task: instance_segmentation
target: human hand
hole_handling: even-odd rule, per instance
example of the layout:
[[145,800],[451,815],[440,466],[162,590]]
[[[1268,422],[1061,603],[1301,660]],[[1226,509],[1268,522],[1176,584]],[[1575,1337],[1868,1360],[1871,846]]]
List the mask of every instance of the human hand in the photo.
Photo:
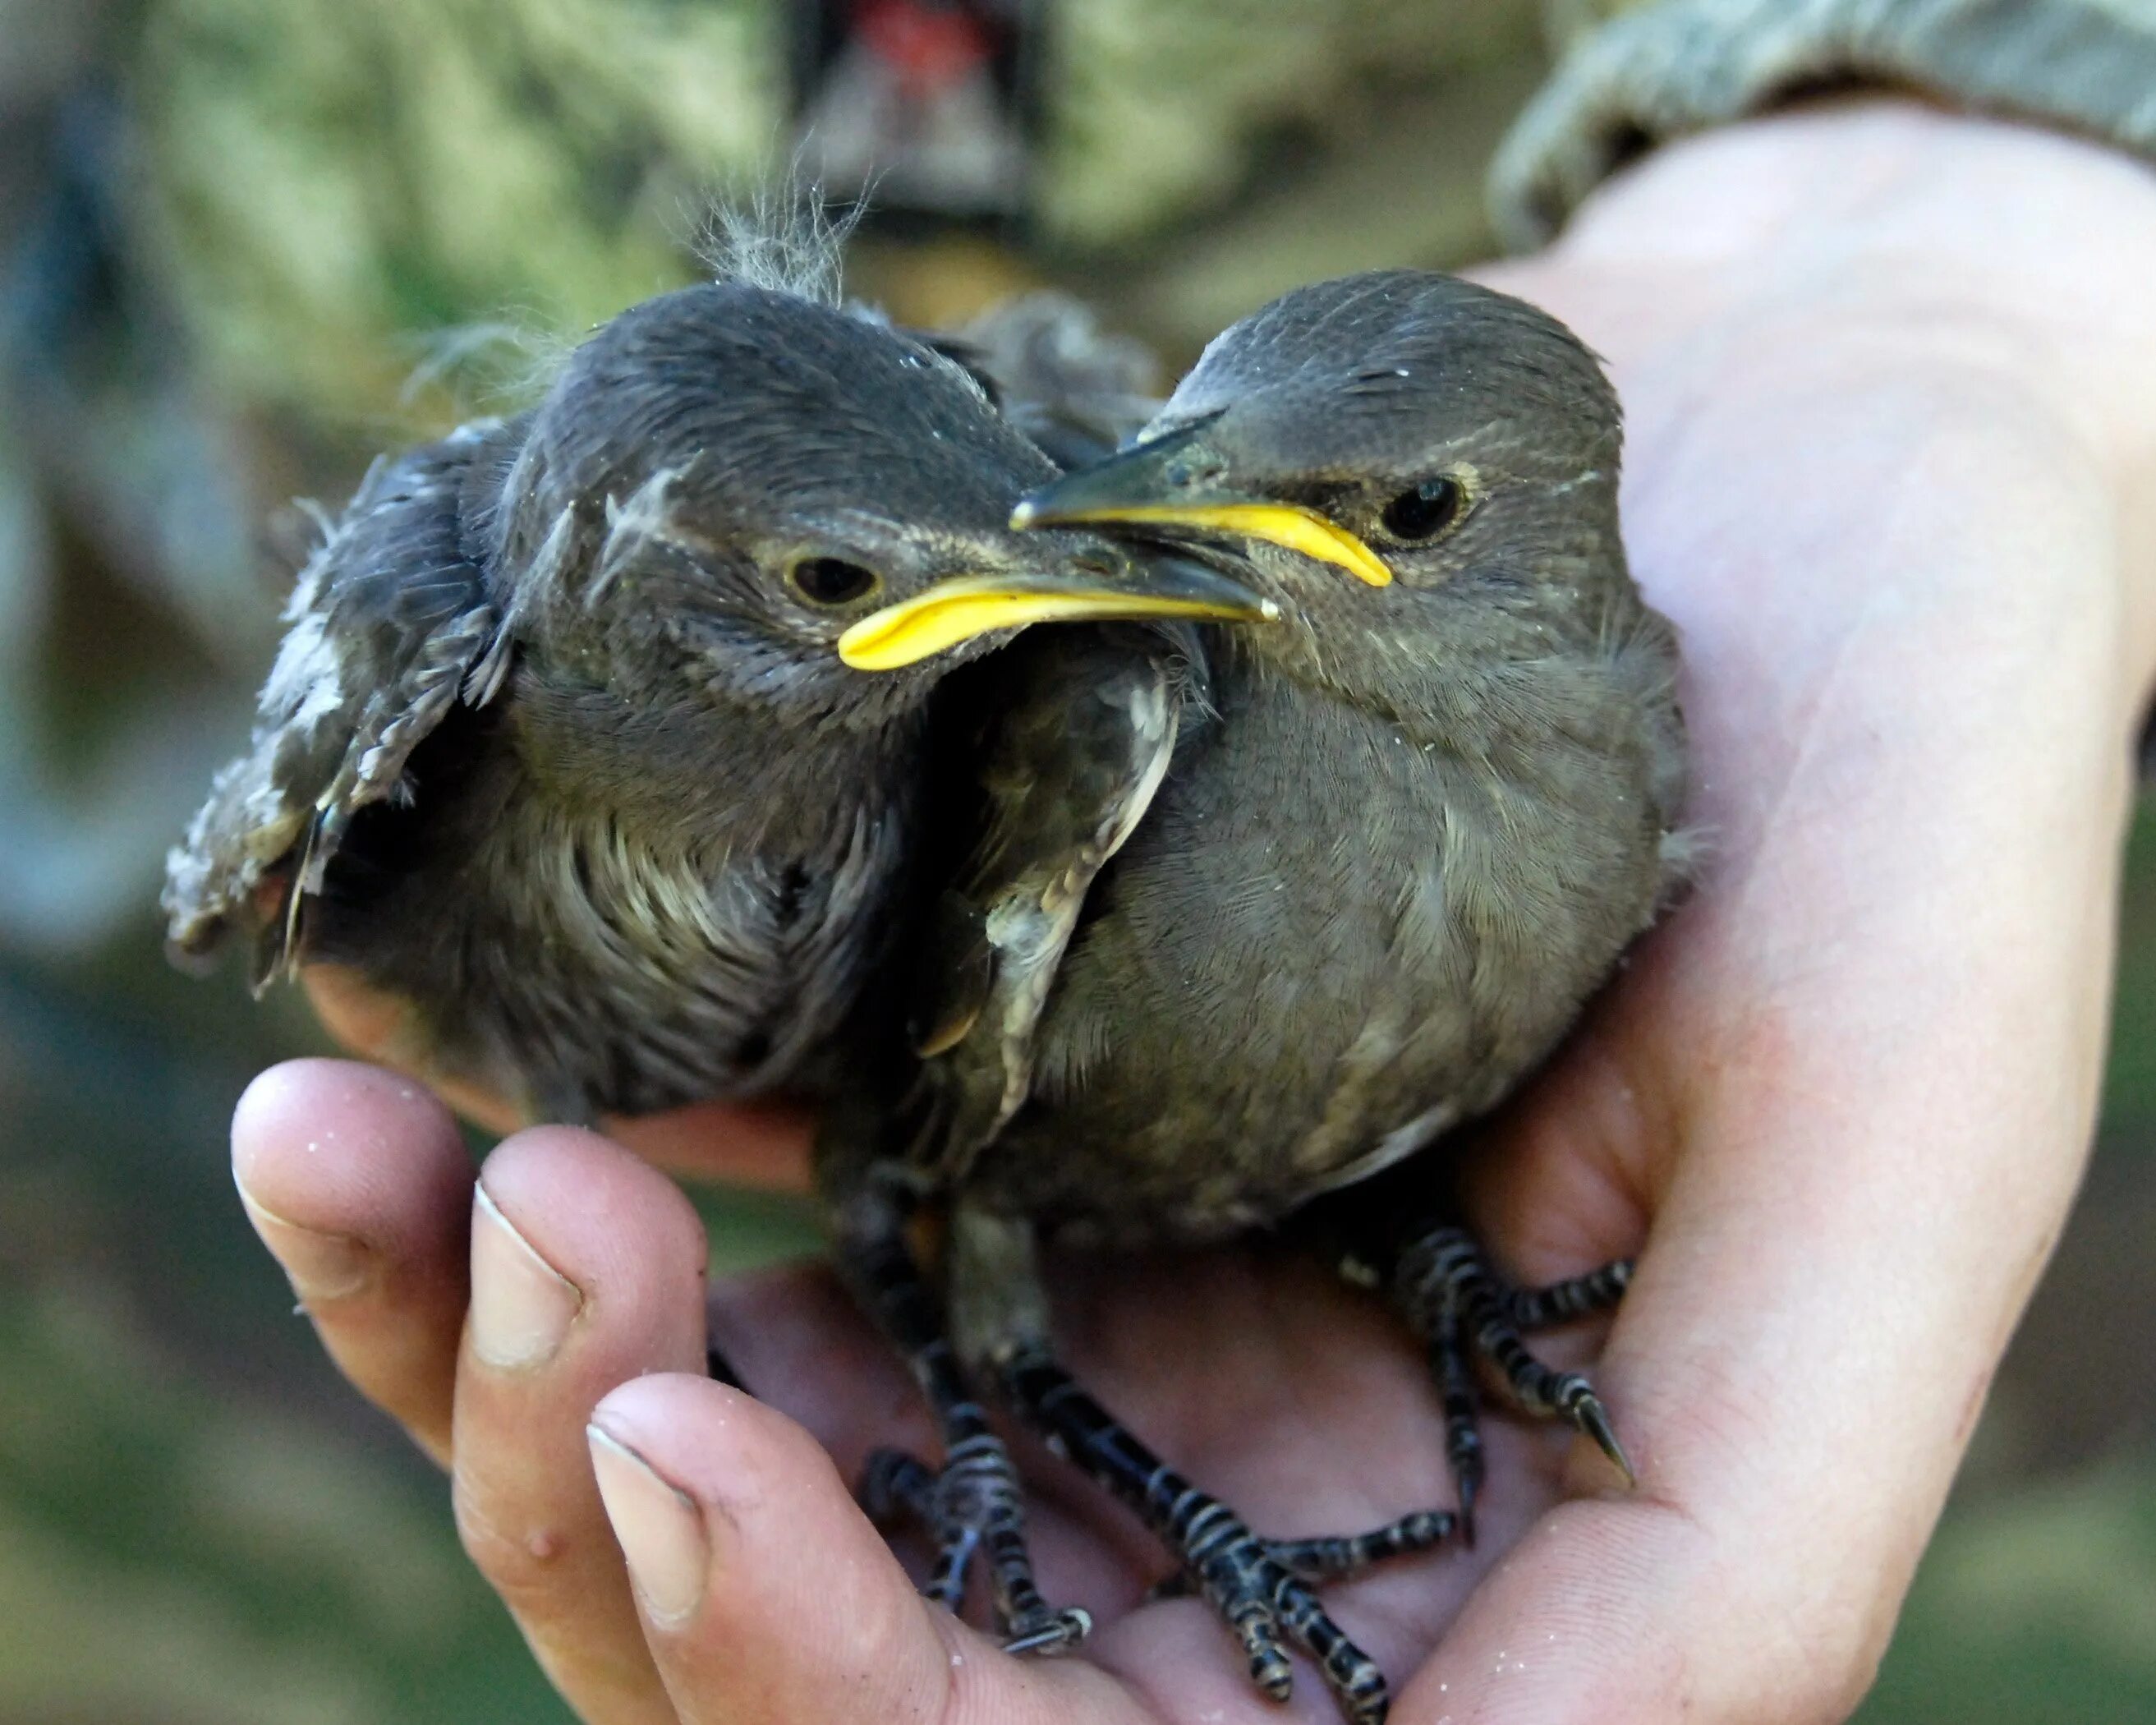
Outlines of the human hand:
[[[2085,1149],[2098,1067],[2128,737],[2156,649],[2145,577],[2151,524],[2130,501],[2156,462],[2139,309],[2156,184],[2106,152],[2042,135],[1884,105],[1784,117],[1665,151],[1596,200],[1557,252],[1491,276],[1558,312],[1610,359],[1630,413],[1627,538],[1648,594],[1686,629],[1699,819],[1713,845],[1699,896],[1648,941],[1559,1059],[1471,1148],[1475,1209],[1511,1270],[1538,1281],[1645,1245],[1597,1377],[1644,1480],[1630,1495],[1555,1435],[1496,1422],[1480,1549],[1413,1562],[1335,1591],[1340,1618],[1395,1678],[1397,1720],[1798,1721],[1840,1717],[1868,1678],[2013,1322],[2056,1234]],[[905,1378],[821,1277],[794,1273],[716,1291],[713,1328],[773,1409],[690,1378],[698,1362],[700,1240],[673,1189],[599,1139],[553,1130],[513,1139],[489,1163],[470,1250],[476,1296],[463,1339],[465,1171],[444,1117],[393,1079],[314,1064],[282,1070],[249,1095],[234,1132],[243,1185],[267,1211],[365,1243],[310,1307],[354,1380],[444,1452],[453,1407],[459,1524],[565,1691],[591,1720],[1275,1719],[1200,1605],[1136,1603],[1159,1561],[1122,1512],[1034,1452],[1036,1543],[1046,1588],[1106,1620],[1085,1659],[1020,1666],[921,1604],[847,1497],[842,1477],[874,1443],[928,1439]],[[1176,1463],[1274,1534],[1337,1531],[1443,1497],[1439,1421],[1412,1349],[1369,1305],[1291,1260],[1251,1250],[1145,1264],[1073,1261],[1059,1317],[1074,1365]],[[598,1471],[644,1592],[639,1611],[608,1530],[581,1427],[597,1403]],[[1329,1717],[1323,1688],[1305,1674],[1300,1716]]]

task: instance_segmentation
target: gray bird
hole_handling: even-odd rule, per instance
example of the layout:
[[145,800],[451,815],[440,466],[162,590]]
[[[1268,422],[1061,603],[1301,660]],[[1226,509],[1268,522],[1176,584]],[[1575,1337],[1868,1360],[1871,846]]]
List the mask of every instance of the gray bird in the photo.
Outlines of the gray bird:
[[[904,1340],[927,1291],[910,1264],[900,1211],[880,1201],[878,1110],[894,1044],[878,1011],[906,956],[922,860],[936,854],[941,774],[965,770],[937,743],[949,675],[1034,622],[1261,617],[1273,608],[1234,579],[1186,560],[1132,555],[1082,532],[1038,540],[1007,525],[1014,499],[1058,470],[996,412],[978,372],[1019,388],[1077,387],[1105,374],[1027,350],[1043,329],[1076,330],[1064,308],[1015,316],[957,351],[840,308],[819,248],[751,234],[749,254],[788,267],[667,295],[622,313],[576,351],[538,408],[379,463],[299,578],[249,751],[223,772],[170,865],[164,901],[176,954],[203,957],[235,930],[251,935],[258,987],[306,962],[345,965],[402,1007],[401,1065],[512,1099],[528,1117],[583,1121],[775,1089],[835,1101],[816,1163],[843,1270],[876,1317]],[[1174,635],[1116,637],[1135,681],[1165,685],[1183,651]],[[937,1404],[953,1453],[1002,1452],[974,1411],[946,1393]],[[1020,1568],[1004,1593],[1021,1629],[1079,1622],[1047,1611]]]
[[[1283,624],[1200,629],[1206,676],[1173,690],[1166,710],[1092,708],[1091,727],[1065,723],[1071,695],[1045,677],[1007,706],[987,764],[988,839],[946,915],[921,1041],[935,1118],[916,1152],[921,1178],[954,1202],[947,1276],[957,1356],[1090,1474],[1136,1507],[1241,1640],[1261,1686],[1287,1693],[1289,1642],[1313,1655],[1353,1718],[1383,1717],[1383,1678],[1319,1607],[1314,1581],[1445,1535],[1454,1518],[1426,1513],[1359,1539],[1274,1544],[1147,1450],[1055,1363],[1034,1251],[1037,1239],[1198,1241],[1281,1222],[1317,1199],[1392,1168],[1499,1101],[1547,1055],[1681,878],[1684,753],[1675,634],[1633,585],[1618,530],[1619,405],[1595,359],[1556,321],[1517,300],[1443,275],[1388,270],[1295,291],[1223,333],[1132,447],[1028,497],[1013,519],[1028,529],[1081,523],[1198,548],[1279,606]],[[1476,1356],[1491,1362],[1527,1407],[1565,1414],[1622,1459],[1586,1381],[1541,1368],[1517,1333],[1614,1300],[1622,1266],[1545,1291],[1510,1289],[1460,1230],[1383,1243],[1383,1269],[1455,1393]],[[950,1527],[950,1492],[922,1468],[894,1457],[879,1471],[887,1493]],[[1449,1394],[1453,1452],[1471,1504],[1472,1413]]]
[[578,349],[535,412],[476,426],[377,466],[299,579],[249,751],[224,771],[170,863],[164,900],[176,952],[204,955],[235,928],[252,934],[258,985],[306,961],[346,964],[408,1007],[401,1058],[419,1071],[486,1086],[542,1118],[583,1120],[771,1089],[824,1091],[844,1070],[838,1035],[892,942],[927,803],[934,693],[949,670],[1040,619],[1254,614],[1249,593],[1192,563],[1132,557],[1082,534],[1036,542],[1005,525],[1013,497],[1056,470],[998,417],[971,375],[926,344],[806,293],[733,281],[681,290],[624,312]]

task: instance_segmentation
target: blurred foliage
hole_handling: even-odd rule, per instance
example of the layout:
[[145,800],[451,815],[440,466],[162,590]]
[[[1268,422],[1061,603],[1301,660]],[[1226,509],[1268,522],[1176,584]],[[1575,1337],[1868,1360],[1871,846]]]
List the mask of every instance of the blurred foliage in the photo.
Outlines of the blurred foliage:
[[1950,1516],[1927,1558],[1876,1692],[1859,1717],[1866,1725],[1988,1725],[1988,1722],[2071,1721],[2076,1725],[2144,1725],[2156,1716],[2156,1453],[2112,1461],[2033,1487],[1993,1506]]
[[[258,406],[275,403],[364,439],[436,429],[516,372],[520,346],[544,354],[625,305],[696,274],[696,237],[711,203],[765,178],[786,158],[788,5],[769,0],[154,0],[127,74],[140,172],[130,188],[130,213],[170,270],[167,290],[223,389]],[[1157,341],[1190,348],[1246,306],[1311,274],[1410,257],[1458,259],[1488,248],[1480,177],[1490,146],[1539,72],[1543,8],[1537,0],[1401,7],[1387,0],[1065,0],[1040,12],[1047,66],[1029,219],[1035,252]],[[886,279],[870,263],[856,285],[910,316],[904,262]],[[1192,247],[1205,224],[1223,228],[1218,245]]]
[[[506,317],[558,340],[694,273],[690,245],[704,199],[757,172],[779,136],[786,110],[781,18],[754,0],[693,7],[647,0],[176,0],[153,8],[134,80],[152,171],[138,183],[146,232],[174,269],[172,285],[224,386],[258,402],[359,406],[403,401],[421,353],[398,337]],[[444,418],[442,403],[411,403],[413,420]]]

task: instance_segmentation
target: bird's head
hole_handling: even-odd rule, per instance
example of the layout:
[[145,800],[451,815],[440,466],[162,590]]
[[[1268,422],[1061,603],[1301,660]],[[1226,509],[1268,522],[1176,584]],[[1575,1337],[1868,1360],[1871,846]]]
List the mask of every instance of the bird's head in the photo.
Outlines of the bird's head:
[[1054,475],[1048,460],[999,418],[976,382],[958,366],[895,330],[797,295],[733,282],[685,289],[624,312],[577,350],[539,410],[506,483],[495,534],[495,566],[513,572],[519,634],[566,671],[644,699],[689,696],[789,711],[818,722],[866,720],[920,697],[951,666],[1038,621],[1148,616],[1256,617],[1264,603],[1232,578],[1190,561],[1141,555],[1086,531],[1022,534],[1008,521],[1014,498]]
[[1289,628],[1269,632],[1266,649],[1332,666],[1345,634],[1381,649],[1396,636],[1426,658],[1451,644],[1531,630],[1577,613],[1584,629],[1603,593],[1626,580],[1615,508],[1621,427],[1616,399],[1595,357],[1559,322],[1521,301],[1450,276],[1391,270],[1344,278],[1291,292],[1217,337],[1144,434],[1111,459],[1028,494],[1013,519],[1024,528],[1093,526],[1127,535],[1226,549],[1286,611]]

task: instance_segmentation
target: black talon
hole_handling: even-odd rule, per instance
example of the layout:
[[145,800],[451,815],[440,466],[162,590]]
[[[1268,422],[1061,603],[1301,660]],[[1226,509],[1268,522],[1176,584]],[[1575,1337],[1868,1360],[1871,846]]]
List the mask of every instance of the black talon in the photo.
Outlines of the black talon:
[[1479,1410],[1470,1360],[1455,1315],[1448,1313],[1440,1320],[1430,1350],[1432,1372],[1440,1389],[1448,1466],[1455,1483],[1463,1542],[1471,1548],[1476,1537],[1474,1510],[1486,1473],[1479,1427]]
[[1562,1415],[1594,1441],[1631,1486],[1638,1480],[1603,1404],[1583,1375],[1554,1371],[1533,1358],[1521,1335],[1611,1308],[1620,1301],[1632,1274],[1630,1260],[1617,1260],[1578,1276],[1532,1290],[1510,1287],[1492,1272],[1478,1243],[1464,1229],[1441,1226],[1424,1232],[1396,1256],[1389,1286],[1391,1300],[1428,1343],[1432,1373],[1441,1394],[1445,1422],[1447,1455],[1460,1496],[1462,1538],[1471,1546],[1475,1539],[1474,1507],[1484,1475],[1472,1361],[1478,1357],[1495,1368],[1522,1411],[1538,1416]]
[[1279,1642],[1280,1625],[1270,1610],[1255,1607],[1229,1623],[1245,1651],[1250,1679],[1255,1686],[1276,1702],[1286,1702],[1292,1694],[1292,1669],[1291,1661]]
[[1637,1486],[1638,1477],[1610,1423],[1601,1400],[1582,1385],[1582,1391],[1574,1399],[1568,1412],[1578,1429],[1588,1436],[1624,1476],[1628,1486]]
[[1090,1614],[1081,1608],[1072,1607],[1053,1612],[1047,1621],[1015,1632],[1004,1642],[1003,1651],[1016,1656],[1053,1656],[1075,1648],[1089,1635],[1093,1624]]

